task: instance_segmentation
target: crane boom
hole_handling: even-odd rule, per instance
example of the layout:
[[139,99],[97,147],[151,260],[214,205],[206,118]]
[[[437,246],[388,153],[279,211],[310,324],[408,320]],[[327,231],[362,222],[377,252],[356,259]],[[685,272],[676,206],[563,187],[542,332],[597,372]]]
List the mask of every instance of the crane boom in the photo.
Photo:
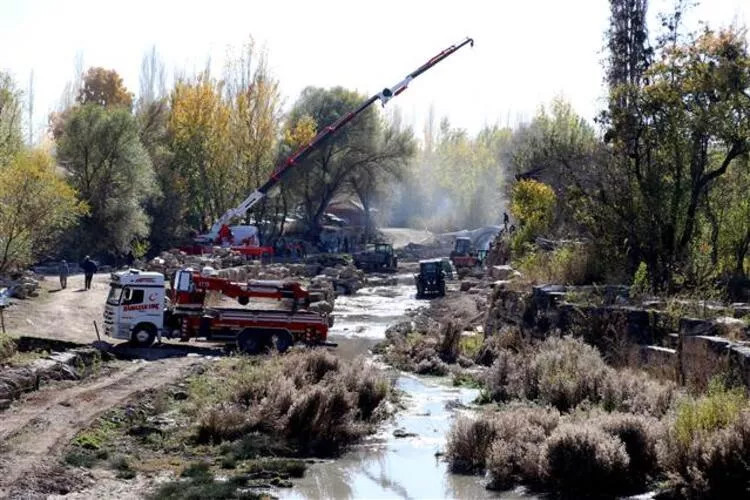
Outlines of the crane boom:
[[300,163],[323,143],[379,99],[384,107],[390,100],[406,90],[411,81],[466,45],[474,45],[474,40],[468,37],[460,43],[452,45],[439,53],[390,88],[385,88],[380,92],[367,99],[356,108],[324,128],[308,143],[302,146],[278,165],[268,180],[253,192],[241,203],[236,207],[228,210],[216,221],[205,238],[213,241],[217,236],[221,227],[236,217],[242,217],[256,204],[263,199],[291,168]]

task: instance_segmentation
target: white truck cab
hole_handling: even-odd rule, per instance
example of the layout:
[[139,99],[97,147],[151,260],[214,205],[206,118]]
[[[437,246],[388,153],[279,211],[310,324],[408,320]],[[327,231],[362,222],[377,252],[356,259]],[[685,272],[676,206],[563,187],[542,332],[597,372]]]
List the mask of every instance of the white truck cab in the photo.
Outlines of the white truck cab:
[[165,278],[161,273],[153,272],[145,272],[132,269],[128,271],[111,273],[110,288],[104,311],[104,330],[106,335],[112,338],[128,340],[139,346],[150,346],[163,329],[164,325],[165,291]]

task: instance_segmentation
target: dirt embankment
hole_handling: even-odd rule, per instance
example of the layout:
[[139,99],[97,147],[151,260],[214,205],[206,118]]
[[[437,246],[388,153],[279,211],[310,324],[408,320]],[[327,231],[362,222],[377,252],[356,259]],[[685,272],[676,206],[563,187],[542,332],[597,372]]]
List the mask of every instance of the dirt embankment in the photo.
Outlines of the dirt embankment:
[[3,413],[0,423],[0,438],[3,448],[3,454],[0,463],[0,497],[24,497],[61,492],[55,491],[33,491],[34,486],[46,483],[32,480],[36,475],[44,474],[58,466],[60,452],[78,431],[104,412],[117,405],[121,404],[137,392],[158,387],[180,378],[189,365],[200,362],[193,358],[173,358],[156,362],[117,363],[109,368],[110,373],[81,383],[72,383],[50,386],[28,396],[13,408]]

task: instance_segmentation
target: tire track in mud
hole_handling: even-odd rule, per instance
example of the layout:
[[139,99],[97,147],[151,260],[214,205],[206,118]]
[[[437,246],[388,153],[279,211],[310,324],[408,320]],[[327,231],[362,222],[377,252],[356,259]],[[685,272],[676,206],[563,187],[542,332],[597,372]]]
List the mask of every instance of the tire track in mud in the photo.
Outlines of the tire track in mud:
[[112,373],[65,388],[49,387],[35,393],[0,415],[0,498],[6,498],[18,492],[23,497],[21,481],[26,482],[28,474],[33,474],[35,468],[56,463],[62,450],[78,431],[84,428],[106,411],[123,403],[137,393],[141,391],[160,387],[181,377],[189,366],[202,362],[194,358],[168,358],[157,361],[126,364]]

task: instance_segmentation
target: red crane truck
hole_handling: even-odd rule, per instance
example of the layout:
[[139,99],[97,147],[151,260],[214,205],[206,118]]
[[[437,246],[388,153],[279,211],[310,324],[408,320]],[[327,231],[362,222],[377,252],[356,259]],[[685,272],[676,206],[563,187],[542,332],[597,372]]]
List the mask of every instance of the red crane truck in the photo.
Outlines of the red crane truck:
[[[176,272],[168,291],[165,278],[161,273],[132,270],[112,273],[104,314],[104,331],[107,336],[128,341],[140,347],[150,347],[157,337],[178,338],[186,341],[192,338],[204,338],[208,340],[235,342],[239,350],[253,354],[272,348],[282,353],[295,343],[336,346],[326,340],[332,318],[327,315],[305,309],[309,302],[309,294],[298,282],[257,280],[244,283],[233,282],[217,276],[209,269],[199,272],[188,268]],[[289,309],[254,309],[239,307],[207,306],[206,301],[209,291],[237,300],[240,305],[247,305],[252,298],[273,299],[290,304]]]

